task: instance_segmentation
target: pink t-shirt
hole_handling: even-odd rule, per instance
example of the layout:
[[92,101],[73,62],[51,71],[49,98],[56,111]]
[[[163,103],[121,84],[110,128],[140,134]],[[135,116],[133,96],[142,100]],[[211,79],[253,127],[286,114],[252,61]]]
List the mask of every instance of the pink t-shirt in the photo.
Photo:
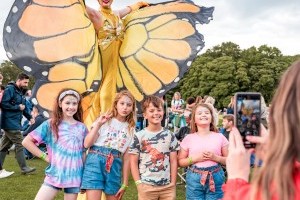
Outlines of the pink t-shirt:
[[[200,135],[194,133],[190,134],[187,135],[180,144],[181,148],[187,151],[188,151],[188,156],[194,157],[192,156],[196,154],[202,152],[209,151],[214,153],[217,155],[221,156],[222,154],[222,148],[228,145],[229,143],[228,141],[223,134],[219,133],[211,132],[210,134],[203,136],[198,136]],[[219,164],[213,161],[203,161],[205,162],[200,162],[193,164],[199,167],[204,168],[214,166]]]

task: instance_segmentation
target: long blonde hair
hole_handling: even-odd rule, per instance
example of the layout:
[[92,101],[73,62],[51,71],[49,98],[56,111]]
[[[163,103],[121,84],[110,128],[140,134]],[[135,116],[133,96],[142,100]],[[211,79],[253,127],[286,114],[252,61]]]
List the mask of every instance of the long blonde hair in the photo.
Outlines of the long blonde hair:
[[218,132],[218,130],[216,126],[215,125],[213,113],[213,111],[210,105],[203,103],[199,103],[194,106],[192,111],[190,124],[191,128],[191,133],[194,133],[198,131],[198,130],[197,126],[195,122],[195,117],[196,111],[198,107],[203,107],[207,108],[210,112],[211,116],[210,131]]
[[111,110],[112,116],[113,117],[117,117],[118,114],[117,109],[117,104],[120,99],[124,96],[126,96],[132,101],[133,105],[133,109],[131,113],[127,116],[126,117],[126,121],[129,125],[129,132],[132,133],[135,127],[136,111],[136,102],[134,96],[127,90],[122,90],[121,92],[117,93],[114,99]]
[[294,199],[295,189],[293,179],[293,175],[295,171],[295,161],[300,157],[300,78],[300,61],[299,61],[292,64],[282,77],[279,86],[273,99],[269,117],[270,121],[270,132],[265,160],[263,165],[254,180],[254,184],[252,189],[251,199],[257,199],[258,196],[261,195],[260,199],[271,200],[274,196],[274,192],[279,200],[287,200]]

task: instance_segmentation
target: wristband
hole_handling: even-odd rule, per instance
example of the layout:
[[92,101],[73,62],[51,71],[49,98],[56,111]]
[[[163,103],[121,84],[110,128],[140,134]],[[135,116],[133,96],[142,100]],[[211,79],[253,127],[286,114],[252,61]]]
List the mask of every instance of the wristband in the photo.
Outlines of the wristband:
[[135,184],[136,186],[142,183],[142,181],[141,180],[137,180],[136,182],[135,180]]
[[120,188],[126,191],[126,190],[128,187],[128,185],[122,184]]
[[192,157],[188,157],[188,164],[190,165],[194,164],[193,163]]
[[41,156],[39,158],[45,161],[46,161],[46,156],[47,156],[45,152],[43,152]]

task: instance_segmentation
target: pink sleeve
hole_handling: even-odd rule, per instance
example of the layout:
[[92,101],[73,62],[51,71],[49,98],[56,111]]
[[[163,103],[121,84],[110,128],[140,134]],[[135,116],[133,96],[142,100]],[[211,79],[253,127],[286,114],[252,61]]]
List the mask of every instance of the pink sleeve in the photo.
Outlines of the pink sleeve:
[[191,143],[189,141],[189,137],[190,139],[189,135],[185,137],[180,144],[180,147],[186,151],[190,150],[189,149],[189,145],[187,144]]
[[229,143],[229,142],[226,137],[222,134],[220,134],[222,139],[222,148],[230,144]]

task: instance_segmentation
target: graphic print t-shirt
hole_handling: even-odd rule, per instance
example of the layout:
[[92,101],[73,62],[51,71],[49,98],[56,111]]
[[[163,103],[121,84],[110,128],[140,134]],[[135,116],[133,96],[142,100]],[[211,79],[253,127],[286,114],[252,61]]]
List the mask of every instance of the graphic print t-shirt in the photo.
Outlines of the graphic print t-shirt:
[[172,132],[166,129],[162,129],[162,131],[156,133],[148,131],[144,129],[135,134],[133,142],[130,148],[129,153],[139,155],[139,171],[142,182],[147,184],[154,185],[166,185],[170,183],[170,152],[174,152],[179,150],[179,145],[177,140]]
[[109,121],[102,125],[99,130],[99,136],[97,140],[94,145],[97,146],[101,146],[118,150],[122,153],[124,153],[129,146],[132,140],[132,137],[129,132],[128,127],[128,123],[119,121],[117,119],[113,118]]

